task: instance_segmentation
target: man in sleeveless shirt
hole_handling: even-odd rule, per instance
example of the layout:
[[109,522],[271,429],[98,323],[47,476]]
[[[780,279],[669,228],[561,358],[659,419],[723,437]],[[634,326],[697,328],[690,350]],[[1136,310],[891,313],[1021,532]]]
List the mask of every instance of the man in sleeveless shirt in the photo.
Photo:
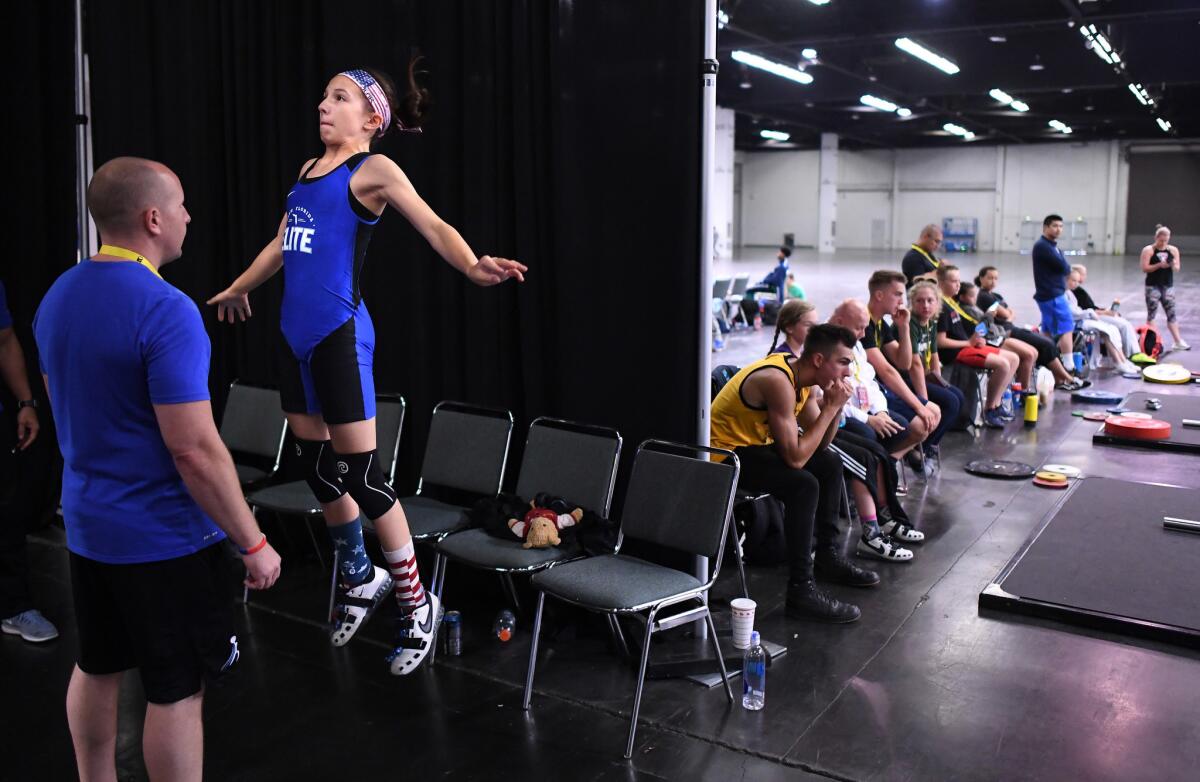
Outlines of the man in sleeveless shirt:
[[[740,485],[747,490],[771,493],[784,503],[789,576],[786,605],[789,615],[833,623],[853,622],[861,615],[857,607],[837,600],[816,586],[814,577],[854,586],[872,586],[880,582],[877,574],[854,565],[841,552],[837,519],[841,495],[841,460],[827,449],[838,428],[841,409],[852,393],[848,379],[856,338],[845,328],[822,323],[809,329],[801,358],[776,352],[743,368],[726,384],[713,403],[711,414],[711,444],[736,452],[741,466]],[[818,403],[814,387],[823,392]]]

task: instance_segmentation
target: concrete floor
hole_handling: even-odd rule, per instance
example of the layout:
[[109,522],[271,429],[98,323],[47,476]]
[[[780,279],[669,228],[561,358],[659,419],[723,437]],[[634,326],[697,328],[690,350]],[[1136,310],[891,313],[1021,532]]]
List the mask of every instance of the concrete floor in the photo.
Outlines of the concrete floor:
[[[941,473],[913,484],[905,503],[930,538],[910,565],[875,563],[884,581],[876,590],[832,589],[863,607],[862,621],[834,628],[788,619],[783,614],[785,572],[780,568],[750,568],[749,575],[764,637],[786,641],[791,650],[769,669],[766,710],[754,713],[728,707],[723,692],[676,680],[648,682],[634,758],[621,759],[635,680],[630,668],[611,650],[601,626],[564,609],[550,614],[532,711],[520,711],[520,692],[528,651],[528,618],[505,646],[487,638],[490,620],[506,600],[493,577],[450,568],[445,605],[464,611],[465,653],[404,679],[391,679],[384,669],[388,622],[379,616],[346,649],[332,649],[318,626],[324,607],[325,573],[307,553],[307,536],[291,521],[267,530],[283,541],[288,566],[278,587],[239,610],[243,656],[238,680],[209,694],[207,708],[206,776],[222,780],[382,778],[383,774],[456,779],[530,779],[1147,780],[1194,780],[1200,761],[1200,653],[1005,615],[979,615],[977,597],[1061,496],[1026,482],[991,481],[965,474],[963,463],[982,456],[1077,465],[1088,475],[1198,486],[1199,457],[1091,445],[1092,424],[1070,415],[1073,404],[1061,394],[1033,430],[1014,424],[1004,430],[946,436]],[[39,649],[6,636],[0,642],[0,684],[6,700],[4,779],[70,779],[75,771],[61,703],[75,645],[61,536],[52,530],[36,537],[30,547],[39,605],[64,628],[61,640]],[[898,254],[845,252],[823,259],[798,250],[791,265],[824,314],[840,298],[865,295],[865,279],[874,268],[898,265]],[[1130,316],[1143,311],[1135,262],[1129,257],[1091,257],[1089,289],[1098,301],[1124,296]],[[1034,312],[1027,256],[979,254],[959,265],[971,272],[987,261],[1002,269],[1002,291],[1026,318]],[[140,779],[136,678],[129,684],[119,750],[123,778]],[[1200,318],[1200,286],[1185,270],[1177,290],[1184,327]],[[732,566],[724,571],[712,597],[719,627],[728,628],[727,602],[737,590]],[[713,359],[761,354],[770,334],[736,334],[729,349]],[[748,250],[728,266],[761,277],[772,265],[771,250]],[[1127,391],[1146,388],[1142,381],[1102,376],[1097,387]],[[1196,387],[1154,386],[1156,393],[1197,394]],[[1200,354],[1179,357],[1200,368]]]

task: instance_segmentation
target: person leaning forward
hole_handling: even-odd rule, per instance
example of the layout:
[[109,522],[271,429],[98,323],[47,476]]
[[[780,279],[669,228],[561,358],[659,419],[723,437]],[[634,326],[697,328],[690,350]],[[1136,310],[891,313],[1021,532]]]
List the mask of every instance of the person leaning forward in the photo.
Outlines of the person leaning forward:
[[808,330],[801,358],[776,352],[743,368],[725,385],[713,403],[711,414],[711,444],[716,447],[735,451],[741,464],[740,485],[746,490],[770,493],[783,502],[789,574],[786,604],[789,615],[826,622],[853,622],[861,616],[858,607],[833,598],[816,585],[814,578],[855,586],[872,586],[880,582],[877,574],[854,565],[841,552],[837,519],[841,493],[841,460],[827,449],[837,431],[841,408],[853,393],[848,381],[856,337],[843,327],[823,323]]

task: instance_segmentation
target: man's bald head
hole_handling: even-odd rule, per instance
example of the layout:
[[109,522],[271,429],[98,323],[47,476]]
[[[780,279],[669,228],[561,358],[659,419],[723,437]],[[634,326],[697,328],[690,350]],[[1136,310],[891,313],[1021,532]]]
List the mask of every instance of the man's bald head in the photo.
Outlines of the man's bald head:
[[97,170],[88,186],[87,195],[88,207],[101,235],[124,234],[138,230],[143,214],[153,208],[165,209],[181,188],[173,171],[160,163],[137,157],[119,157],[106,162]]
[[943,233],[941,227],[935,224],[928,224],[922,228],[917,244],[929,252],[934,252],[943,240]]
[[870,317],[868,310],[865,304],[855,298],[849,298],[842,301],[832,312],[829,319],[829,323],[849,329],[860,340]]
[[833,313],[829,315],[829,323],[835,323],[839,325],[843,325],[856,323],[866,312],[866,305],[857,299],[847,299],[834,308]]

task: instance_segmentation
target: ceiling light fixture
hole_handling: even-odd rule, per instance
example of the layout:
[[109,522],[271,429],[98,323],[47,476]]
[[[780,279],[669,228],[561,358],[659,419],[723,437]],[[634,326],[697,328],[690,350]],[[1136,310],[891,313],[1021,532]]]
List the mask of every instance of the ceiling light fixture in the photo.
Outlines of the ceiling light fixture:
[[902,118],[906,118],[912,115],[912,112],[909,108],[901,107],[896,109],[896,114]]
[[905,52],[950,75],[956,74],[961,70],[954,62],[928,49],[906,37],[895,39],[895,46]]
[[726,12],[722,10],[718,10],[717,19],[718,17],[718,29],[724,29],[726,25],[728,25],[730,18]]
[[947,123],[942,128],[947,132],[961,137],[965,140],[972,140],[975,138],[975,134],[963,127],[953,123]]
[[815,61],[818,55],[817,50],[813,48],[803,48],[801,54],[806,60]]
[[1069,135],[1073,132],[1072,128],[1064,123],[1056,119],[1049,121],[1048,126],[1065,135]]
[[812,76],[795,68],[775,62],[749,52],[734,50],[731,55],[734,60],[743,64],[760,69],[781,77],[802,84],[810,84],[813,80]]
[[1102,60],[1111,65],[1116,65],[1121,62],[1121,58],[1103,33],[1099,32],[1094,25],[1087,25],[1080,28],[1081,33],[1089,43],[1091,48]]
[[1140,84],[1128,83],[1128,88],[1142,105],[1149,106],[1153,106],[1154,102],[1150,97],[1148,91]]
[[1006,36],[1000,35],[993,35],[989,37],[989,41],[995,43],[1005,43],[1007,40]]
[[1173,126],[1170,122],[1165,120],[1161,118],[1156,117],[1156,121],[1160,128],[1164,132],[1170,132]]
[[759,132],[761,137],[768,140],[784,142],[790,140],[790,133],[765,129]]
[[987,93],[995,100],[1000,103],[1007,105],[1019,112],[1028,112],[1029,106],[1022,101],[1017,100],[1007,93],[998,88],[994,88]]
[[821,6],[828,4],[831,0],[809,0],[810,3],[814,5]]
[[865,105],[886,112],[895,112],[899,117],[910,117],[912,113],[910,109],[900,106],[890,101],[868,94],[860,97],[860,102]]

